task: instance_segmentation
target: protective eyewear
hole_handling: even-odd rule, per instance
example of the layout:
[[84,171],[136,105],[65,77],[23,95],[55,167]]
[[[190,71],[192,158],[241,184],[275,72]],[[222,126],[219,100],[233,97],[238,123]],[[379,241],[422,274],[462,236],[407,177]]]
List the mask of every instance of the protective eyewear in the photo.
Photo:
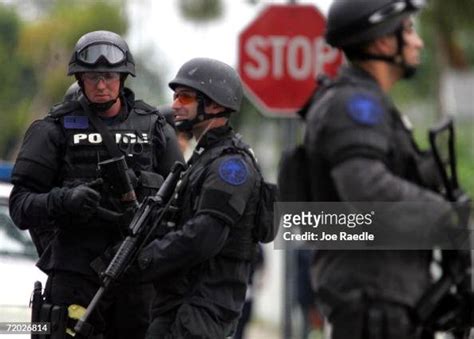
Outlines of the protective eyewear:
[[175,92],[173,95],[173,101],[178,100],[180,104],[185,105],[190,104],[194,102],[196,102],[197,97],[195,96],[197,95],[186,91],[182,91],[180,92]]
[[110,65],[116,65],[122,63],[126,60],[126,53],[121,49],[115,45],[109,44],[96,44],[87,46],[83,49],[77,53],[77,60],[84,64],[91,65],[95,65],[102,57]]
[[120,79],[120,74],[115,72],[92,72],[88,73],[83,73],[82,77],[83,81],[94,85],[98,84],[101,80],[108,84],[119,79]]
[[417,11],[423,8],[426,4],[426,0],[402,0],[400,1],[395,1],[385,6],[378,10],[374,13],[369,16],[367,24],[370,25],[374,25],[384,21],[390,18],[398,15],[406,11]]

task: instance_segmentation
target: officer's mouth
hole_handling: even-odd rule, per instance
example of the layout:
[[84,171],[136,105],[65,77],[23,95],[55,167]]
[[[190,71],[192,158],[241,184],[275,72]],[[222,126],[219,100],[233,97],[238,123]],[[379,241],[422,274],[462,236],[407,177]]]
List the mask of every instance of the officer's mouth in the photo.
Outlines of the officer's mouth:
[[105,101],[103,102],[110,100],[109,97],[109,95],[95,95],[94,97],[95,99],[101,101]]
[[180,115],[176,114],[174,116],[175,121],[177,121],[186,120],[187,118],[188,117],[184,115]]

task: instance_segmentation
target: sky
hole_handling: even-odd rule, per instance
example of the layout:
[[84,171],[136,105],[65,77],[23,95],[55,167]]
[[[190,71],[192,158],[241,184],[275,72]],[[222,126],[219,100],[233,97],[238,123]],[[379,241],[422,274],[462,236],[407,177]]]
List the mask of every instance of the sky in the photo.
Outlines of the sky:
[[[127,7],[129,22],[129,32],[127,39],[132,51],[146,50],[148,53],[153,52],[152,62],[155,67],[161,68],[160,72],[167,82],[173,78],[180,66],[188,60],[195,57],[211,57],[227,63],[235,67],[238,60],[238,53],[237,46],[239,33],[256,18],[263,8],[271,4],[284,4],[290,1],[261,1],[256,5],[249,4],[247,0],[223,0],[223,15],[220,19],[204,24],[199,24],[187,22],[179,14],[177,1],[134,0],[127,3]],[[299,0],[296,4],[313,4],[325,15],[332,0]],[[171,91],[167,95],[171,101]]]

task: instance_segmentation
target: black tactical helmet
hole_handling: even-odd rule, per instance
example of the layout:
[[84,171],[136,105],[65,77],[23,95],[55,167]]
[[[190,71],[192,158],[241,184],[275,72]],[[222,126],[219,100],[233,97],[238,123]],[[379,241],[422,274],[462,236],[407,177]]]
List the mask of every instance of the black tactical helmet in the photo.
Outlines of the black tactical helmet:
[[228,65],[218,60],[206,58],[194,58],[185,63],[178,71],[175,77],[169,84],[170,88],[174,90],[179,86],[186,86],[202,93],[218,104],[232,111],[239,111],[243,94],[240,79],[236,71]]
[[425,4],[425,0],[335,0],[332,4],[329,10],[326,33],[326,41],[331,45],[338,48],[344,48],[350,46],[362,44],[373,40],[379,37],[393,33],[401,27],[402,22],[405,18],[421,9]]
[[77,42],[68,65],[68,76],[76,73],[93,71],[98,72],[111,72],[126,73],[135,76],[135,62],[127,44],[122,37],[115,33],[108,31],[94,31],[83,35]]

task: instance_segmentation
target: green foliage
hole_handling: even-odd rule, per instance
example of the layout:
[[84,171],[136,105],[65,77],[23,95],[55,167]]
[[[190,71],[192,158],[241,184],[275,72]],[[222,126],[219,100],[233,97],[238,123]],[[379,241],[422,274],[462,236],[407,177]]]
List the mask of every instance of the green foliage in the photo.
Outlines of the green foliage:
[[460,186],[472,197],[474,196],[474,133],[473,135],[474,127],[474,121],[464,121],[461,123],[456,123],[456,131],[457,135],[456,142],[457,158]]
[[194,22],[203,23],[220,18],[222,14],[222,4],[221,0],[179,0],[179,9],[183,17],[189,20]]
[[423,12],[423,19],[426,24],[444,28],[443,31],[448,32],[455,30],[472,30],[474,27],[474,23],[472,19],[474,16],[474,3],[470,0],[458,0],[454,1],[438,0],[430,0],[427,7]]
[[469,65],[474,65],[474,44],[472,40],[472,37],[474,29],[472,30],[467,30],[460,32],[458,32],[458,40],[461,46],[463,46],[466,54],[466,60]]
[[[474,196],[474,135],[472,131],[474,131],[474,121],[468,120],[459,121],[455,120],[456,152],[459,181],[461,186],[470,196]],[[429,149],[428,135],[427,128],[416,128],[414,132],[414,136],[417,143],[423,150]],[[431,127],[434,124],[430,124]]]
[[13,51],[16,45],[18,39],[20,24],[18,17],[13,10],[2,6],[0,13],[0,44],[5,50]]
[[21,129],[21,110],[29,101],[28,97],[30,97],[34,90],[33,68],[18,56],[16,47],[22,26],[20,19],[12,9],[0,4],[0,77],[2,80],[2,86],[0,86],[0,104],[2,108],[0,111],[0,126],[4,126],[0,135],[0,158],[6,151],[6,144],[11,144],[16,135]]

